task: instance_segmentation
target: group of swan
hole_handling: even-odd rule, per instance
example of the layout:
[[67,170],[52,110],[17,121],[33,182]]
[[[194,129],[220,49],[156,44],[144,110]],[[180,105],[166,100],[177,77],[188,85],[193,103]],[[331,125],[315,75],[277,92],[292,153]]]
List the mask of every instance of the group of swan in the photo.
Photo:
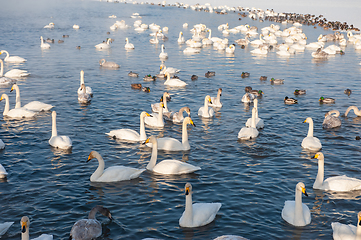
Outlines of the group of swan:
[[1,67],[0,74],[0,86],[2,87],[6,87],[15,83],[16,83],[16,80],[8,77],[7,76],[3,76],[3,62],[1,58],[0,60]]
[[152,113],[151,116],[145,118],[144,120],[147,125],[154,127],[158,127],[162,128],[164,127],[163,110],[164,106],[162,102],[158,113]]
[[[254,100],[255,115],[256,127],[257,129],[261,129],[264,128],[264,123],[263,119],[259,118],[258,115],[258,100],[257,98],[255,99]],[[246,123],[246,127],[251,127],[252,123],[252,118],[249,118]]]
[[5,99],[5,107],[3,112],[3,116],[9,118],[16,119],[27,118],[31,118],[35,116],[36,114],[36,112],[31,111],[24,108],[15,108],[10,110],[10,106],[9,99],[8,95],[4,93],[1,97],[0,100],[1,101]]
[[91,87],[87,86],[85,86],[84,77],[84,72],[85,71],[81,70],[80,75],[80,86],[78,90],[77,89],[78,97],[78,101],[81,103],[86,104],[90,102],[93,95],[93,91],[92,91]]

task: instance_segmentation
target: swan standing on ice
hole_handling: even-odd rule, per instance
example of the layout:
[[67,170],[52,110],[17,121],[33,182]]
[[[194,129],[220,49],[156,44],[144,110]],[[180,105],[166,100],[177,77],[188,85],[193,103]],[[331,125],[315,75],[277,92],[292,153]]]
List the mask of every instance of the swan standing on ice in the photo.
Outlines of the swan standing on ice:
[[73,226],[70,232],[70,235],[69,240],[73,239],[76,240],[80,240],[95,239],[102,235],[102,228],[101,224],[95,217],[97,212],[98,212],[104,216],[110,218],[108,219],[112,220],[112,217],[110,211],[102,206],[98,205],[99,206],[96,206],[89,212],[88,219],[82,219],[77,221]]
[[339,127],[341,126],[341,120],[338,118],[340,114],[338,110],[332,110],[325,114],[325,118],[322,125],[323,127],[323,128],[327,129]]
[[71,139],[67,136],[58,136],[57,132],[56,119],[56,111],[53,111],[52,114],[52,135],[50,139],[49,140],[49,144],[53,147],[63,149],[68,149],[72,148],[72,143]]
[[304,183],[300,182],[296,185],[295,194],[295,201],[285,201],[284,206],[282,212],[282,218],[287,222],[292,225],[299,227],[308,225],[311,221],[311,214],[309,209],[308,206],[303,203],[302,202],[302,192],[305,196],[309,196],[308,195],[306,191]]
[[6,53],[6,57],[4,59],[5,62],[18,63],[26,62],[27,60],[21,57],[17,56],[10,56],[8,52],[5,50],[1,50],[0,52],[0,56],[2,53]]
[[331,224],[333,232],[333,239],[336,240],[357,240],[361,239],[361,210],[359,213],[358,211],[357,222],[357,226],[356,226],[349,224],[348,225],[337,222],[332,222]]
[[219,88],[217,93],[217,97],[211,97],[211,103],[209,103],[209,106],[217,108],[221,108],[223,105],[221,101],[220,102],[220,98],[222,94],[222,88]]
[[309,150],[313,151],[317,151],[321,149],[322,147],[322,145],[319,139],[313,136],[313,121],[311,117],[309,117],[303,122],[305,123],[309,123],[309,128],[307,137],[304,138],[301,144],[302,147]]
[[134,49],[135,48],[133,44],[131,42],[130,44],[128,38],[126,38],[125,50],[126,49]]
[[212,107],[209,107],[209,103],[213,104],[212,103],[211,98],[209,95],[207,95],[204,100],[204,106],[200,107],[198,111],[198,115],[205,118],[212,118],[214,115],[214,111]]
[[179,225],[182,227],[191,228],[203,226],[208,224],[212,222],[215,218],[215,217],[222,205],[221,203],[192,203],[192,186],[190,183],[186,183],[185,188],[186,201],[185,205],[185,209],[179,221]]
[[[85,84],[84,79],[84,72],[82,69],[80,72],[80,87],[79,87],[77,92],[78,94],[78,95],[82,93],[82,91],[83,91],[81,86],[83,85],[81,84]],[[90,94],[91,98],[93,95],[92,88],[88,86],[86,86],[86,93]]]
[[191,173],[202,169],[199,167],[197,167],[187,163],[176,160],[170,160],[172,159],[164,160],[162,161],[157,164],[157,157],[158,147],[157,138],[153,136],[151,136],[143,143],[152,143],[152,151],[151,158],[146,168],[147,170],[152,171],[156,173],[163,174],[167,174],[174,175]]
[[3,112],[3,116],[6,117],[12,118],[12,119],[31,118],[35,116],[36,114],[36,112],[31,111],[24,108],[15,108],[10,110],[9,98],[8,95],[4,94],[1,95],[0,101],[4,100],[5,98],[5,107]]
[[146,170],[147,169],[138,169],[130,167],[122,166],[111,166],[104,170],[105,166],[104,160],[103,159],[99,153],[95,151],[92,151],[89,155],[87,162],[88,162],[95,157],[98,161],[99,165],[95,172],[91,175],[90,180],[92,182],[115,182],[129,180],[136,178],[138,178],[140,174]]
[[244,140],[252,139],[256,138],[259,134],[259,133],[256,127],[256,108],[253,108],[252,111],[251,126],[249,127],[244,127],[239,131],[238,136],[239,139]]
[[[21,226],[21,239],[24,240],[29,240],[29,231],[30,221],[28,217],[27,216],[23,216],[20,222]],[[53,235],[43,234],[37,238],[31,239],[34,240],[53,240]]]

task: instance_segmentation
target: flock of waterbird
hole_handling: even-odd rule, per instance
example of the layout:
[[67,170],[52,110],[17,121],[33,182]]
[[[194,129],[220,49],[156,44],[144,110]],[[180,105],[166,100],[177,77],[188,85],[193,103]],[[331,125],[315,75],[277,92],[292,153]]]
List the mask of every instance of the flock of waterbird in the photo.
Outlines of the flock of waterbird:
[[[178,43],[188,45],[182,52],[186,54],[199,53],[203,46],[211,45],[218,50],[224,51],[228,54],[234,54],[236,43],[243,48],[248,45],[254,46],[253,54],[267,55],[272,47],[277,49],[277,55],[288,56],[309,48],[317,50],[311,54],[315,58],[326,58],[331,55],[344,53],[342,49],[348,44],[354,44],[355,49],[361,49],[361,36],[347,31],[348,41],[341,32],[319,36],[316,42],[307,43],[307,37],[302,31],[301,22],[314,25],[310,19],[318,19],[318,25],[325,27],[332,25],[344,30],[358,30],[345,24],[341,24],[337,22],[329,23],[323,19],[306,15],[301,18],[292,14],[277,14],[272,10],[263,11],[259,9],[237,8],[214,8],[209,5],[195,5],[189,7],[195,10],[201,10],[223,14],[233,11],[238,11],[240,15],[256,20],[270,20],[289,24],[291,20],[295,25],[281,31],[279,25],[272,24],[268,27],[262,28],[260,34],[257,28],[249,25],[241,25],[230,28],[228,23],[220,25],[218,29],[225,36],[232,34],[243,33],[245,38],[236,40],[234,44],[230,44],[227,38],[212,37],[212,31],[203,24],[196,24],[191,30],[192,38],[185,41],[182,30],[179,34]],[[95,158],[98,160],[98,167],[90,178],[90,182],[114,182],[128,180],[136,178],[146,170],[159,174],[186,174],[201,170],[201,168],[187,163],[172,159],[168,159],[157,163],[158,150],[173,151],[188,151],[191,147],[188,139],[187,124],[195,126],[190,116],[190,107],[184,107],[173,113],[168,108],[167,103],[171,96],[168,92],[164,92],[160,102],[151,105],[152,115],[144,111],[140,113],[140,127],[139,132],[132,129],[124,129],[112,130],[106,134],[117,139],[133,142],[141,142],[152,148],[151,158],[145,169],[140,169],[123,166],[112,166],[105,169],[105,163],[101,155],[94,150],[89,154],[88,161]],[[322,147],[320,140],[313,136],[313,120],[309,116],[304,122],[309,124],[308,135],[302,140],[301,147],[318,153],[313,157],[318,159],[318,172],[313,188],[337,192],[347,192],[361,189],[361,180],[344,176],[331,177],[324,180],[324,155],[319,151]],[[10,109],[8,94],[2,94],[0,101],[5,99],[4,118],[11,119],[33,118],[40,111],[50,111],[54,106],[36,100],[21,107],[20,92],[19,87],[16,83],[16,78],[29,76],[28,71],[13,69],[3,75],[3,60],[0,59],[1,66],[0,79],[0,87],[12,86],[10,92],[16,90],[16,103],[14,109]],[[222,204],[218,203],[192,203],[192,186],[189,182],[185,184],[186,203],[184,211],[178,222],[181,227],[191,228],[203,226],[213,221]],[[305,184],[300,182],[296,185],[295,194],[295,201],[285,201],[281,216],[288,223],[298,227],[308,225],[311,221],[311,214],[309,208],[302,201],[302,194],[307,196]],[[238,134],[239,140],[247,140],[255,138],[259,135],[258,130],[264,128],[265,124],[258,114],[258,98],[262,97],[262,90],[255,90],[248,86],[241,102],[253,104],[252,114]],[[101,206],[96,206],[90,212],[88,218],[77,221],[72,228],[70,234],[70,239],[80,240],[97,238],[102,234],[101,225],[95,217],[97,211],[112,220],[109,210]],[[174,75],[180,71],[175,68],[167,68],[163,61],[169,58],[162,43],[159,57],[162,61],[160,72],[156,77],[146,76],[144,80],[153,81],[157,78],[166,78],[164,85],[174,87],[184,87],[188,84]],[[168,137],[158,138],[154,136],[146,137],[145,125],[164,128],[164,120],[182,124],[182,141]],[[338,223],[332,223],[333,235],[334,239],[361,239],[361,211],[358,215],[357,227]],[[134,30],[140,32],[149,29],[153,31],[150,35],[154,37],[149,42],[154,45],[167,40],[168,27],[161,27],[154,23],[148,25],[137,19],[134,23]],[[204,105],[198,109],[198,115],[204,118],[212,118],[217,111],[224,106],[220,99],[223,89],[219,88],[216,98],[208,95],[204,98]],[[58,136],[56,124],[56,112],[52,111],[52,133],[48,143],[54,147],[62,149],[69,149],[73,146],[71,139],[67,136]],[[89,104],[93,96],[93,90],[84,83],[84,70],[80,74],[80,86],[77,92],[79,102],[83,104]],[[332,110],[326,114],[323,124],[323,128],[333,128],[341,126],[340,114],[338,110]],[[29,230],[30,220],[25,215],[21,220],[22,240],[29,240]],[[26,62],[24,58],[9,55],[8,51],[2,50],[0,54],[5,53],[4,61],[12,63]],[[109,30],[125,29],[131,27],[121,20],[111,26]],[[118,64],[101,59],[98,64],[107,68],[120,68]],[[94,47],[98,49],[108,49],[113,39],[110,38]],[[4,234],[13,222],[0,223],[0,236]],[[41,48],[49,49],[54,40],[46,42],[41,35]],[[361,111],[355,106],[350,106],[345,113],[345,117],[352,109],[357,116],[361,116]],[[132,51],[136,48],[126,37],[125,49]],[[225,235],[216,239],[246,239],[239,236]],[[293,104],[298,103],[296,99],[286,97],[283,101],[287,104]],[[5,179],[8,174],[0,163],[0,177]],[[321,97],[319,102],[326,103],[334,103],[334,99]],[[284,80],[271,78],[271,84],[284,84]],[[52,235],[42,234],[38,239],[53,239]],[[306,94],[306,90],[296,89],[294,95]],[[325,48],[325,43],[329,41],[338,42],[338,45],[332,44]],[[131,88],[142,89],[141,84],[133,84]],[[54,28],[55,24],[51,23],[43,27],[50,29]],[[204,76],[209,77],[215,76],[215,72],[209,72]],[[128,76],[139,77],[138,73],[130,72]],[[174,6],[188,8],[189,6],[176,3]],[[0,138],[0,150],[6,147]],[[242,77],[249,77],[250,73],[242,72]],[[135,12],[131,17],[136,18],[142,17]],[[74,24],[73,29],[79,29],[79,25]],[[261,76],[260,80],[267,80],[266,76]],[[347,89],[344,93],[351,94],[351,90]],[[188,24],[184,23],[183,28],[188,28]],[[108,18],[117,18],[114,14]],[[258,36],[253,42],[249,40]],[[158,5],[165,6],[165,2]],[[184,117],[184,111],[188,116]],[[279,43],[281,37],[283,42]]]

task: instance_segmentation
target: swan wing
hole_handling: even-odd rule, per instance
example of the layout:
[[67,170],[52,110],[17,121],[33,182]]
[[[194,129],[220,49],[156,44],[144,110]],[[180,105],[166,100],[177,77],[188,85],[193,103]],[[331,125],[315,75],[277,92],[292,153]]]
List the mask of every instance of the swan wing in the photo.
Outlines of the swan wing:
[[139,177],[140,174],[146,170],[144,169],[139,169],[123,166],[113,166],[104,170],[103,174],[97,179],[96,178],[95,182],[115,182],[119,181],[130,180]]
[[0,226],[0,236],[6,233],[6,232],[14,222],[4,222],[6,223],[1,223]]
[[6,115],[7,117],[19,119],[17,118],[30,118],[35,116],[36,114],[35,112],[28,110],[22,107],[22,108],[11,109]]
[[197,203],[193,204],[193,227],[197,227],[206,225],[212,222],[215,218],[215,217],[222,205],[221,203]]
[[303,203],[302,204],[303,212],[304,222],[305,220],[305,225],[309,224],[311,221],[311,214],[309,209],[307,205]]
[[81,219],[76,222],[73,226],[71,230],[70,235],[73,239],[94,239],[98,237],[102,234],[102,228],[100,222],[95,219]]
[[55,106],[52,105],[37,101],[33,101],[23,106],[25,108],[31,111],[37,112],[42,111],[48,111]]
[[[174,151],[178,151],[187,150],[189,149],[185,149],[182,143],[178,140],[174,138],[170,138],[166,137],[167,138],[158,138],[158,150]],[[152,145],[148,143],[147,146],[149,147],[153,146]]]
[[285,201],[283,209],[281,214],[283,219],[287,222],[293,225],[294,223],[294,218],[295,206],[295,202],[293,201]]
[[333,239],[336,240],[354,240],[356,236],[356,226],[354,226],[350,224],[349,225],[343,224],[336,222],[332,222],[331,224],[333,232]]
[[72,143],[71,139],[67,136],[54,136],[49,139],[49,144],[54,147],[57,148],[64,149],[68,149],[72,147]]
[[106,134],[112,137],[114,137],[118,139],[128,140],[129,141],[140,141],[140,134],[134,130],[130,129],[119,129],[117,130],[113,130]]
[[145,117],[144,120],[145,123],[150,126],[157,127],[164,127],[164,121],[162,117],[161,121],[162,119],[161,123],[158,123],[160,116],[160,115],[156,113],[152,113],[151,116],[153,117]]
[[13,78],[24,77],[30,75],[30,73],[29,73],[25,70],[15,69],[13,69],[9,71],[4,74],[5,77],[9,77],[10,78],[15,77]]
[[316,151],[322,148],[322,145],[319,139],[315,137],[305,137],[302,142],[301,145],[302,147],[307,149]]
[[164,160],[160,162],[153,168],[153,170],[154,172],[162,174],[185,174],[194,172],[201,169],[200,167],[197,167],[187,163],[176,160]]
[[38,237],[31,240],[53,240],[53,235],[45,234],[43,234]]
[[360,190],[361,188],[361,180],[355,178],[351,178],[344,175],[342,176],[337,176],[328,178],[323,182],[323,186],[324,190],[329,190],[343,192],[347,191]]

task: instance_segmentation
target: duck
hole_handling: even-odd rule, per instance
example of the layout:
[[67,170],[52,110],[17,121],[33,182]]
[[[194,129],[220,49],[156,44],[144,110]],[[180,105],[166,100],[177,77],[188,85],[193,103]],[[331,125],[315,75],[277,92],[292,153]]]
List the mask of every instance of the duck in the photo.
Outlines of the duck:
[[[188,138],[187,125],[190,124],[194,126],[195,127],[196,126],[193,121],[190,117],[185,117],[182,124],[182,142],[174,138],[166,137],[162,138],[158,138],[158,150],[171,151],[186,151],[190,150],[190,146]],[[145,144],[149,147],[153,147],[151,143],[149,143]]]
[[314,189],[318,189],[322,190],[340,192],[346,192],[350,191],[359,190],[361,189],[361,180],[355,178],[351,178],[344,175],[342,176],[336,176],[328,178],[324,180],[324,154],[321,152],[317,152],[313,158],[318,160],[318,171],[313,187]]
[[262,97],[264,93],[263,92],[262,90],[250,90],[249,93],[254,95],[258,97]]
[[360,239],[361,235],[361,211],[359,211],[357,217],[357,224],[356,226],[349,224],[344,224],[337,222],[332,222],[331,225],[333,232],[333,239],[336,240],[351,240],[355,239],[356,240]]
[[142,84],[138,84],[140,83],[136,84],[131,84],[131,88],[134,89],[140,89],[138,90],[142,89]]
[[341,126],[341,120],[338,118],[340,114],[338,110],[332,110],[325,114],[325,118],[322,125],[324,129],[327,129],[339,127]]
[[329,54],[321,50],[323,49],[319,48],[318,48],[316,52],[312,52],[312,57],[319,59],[327,59]]
[[215,218],[218,212],[222,205],[221,203],[192,203],[192,185],[189,183],[185,183],[185,192],[186,198],[185,209],[179,221],[179,226],[186,228],[193,228],[203,226],[208,224],[212,222]]
[[183,53],[187,54],[188,53],[192,54],[195,53],[199,53],[202,51],[198,48],[188,47],[184,49],[183,52]]
[[146,169],[155,173],[169,175],[174,175],[187,174],[192,173],[196,171],[201,170],[201,168],[178,160],[173,160],[169,159],[165,160],[162,161],[157,164],[157,157],[158,147],[157,138],[153,136],[150,136],[144,143],[144,144],[148,143],[152,143],[152,151],[151,158],[147,166],[146,165]]
[[146,124],[153,127],[162,128],[164,127],[163,112],[163,110],[164,106],[162,102],[158,113],[152,113],[150,117],[145,117],[144,121],[145,121]]
[[351,95],[352,91],[350,89],[346,89],[345,91],[344,89],[344,93],[348,95],[348,96]]
[[276,84],[277,85],[284,84],[284,79],[277,79],[271,78],[270,82],[272,83],[270,84]]
[[125,49],[134,49],[135,48],[133,44],[131,43],[129,43],[129,39],[127,38],[126,38],[125,42],[126,40]]
[[145,130],[144,119],[146,117],[150,117],[152,116],[148,113],[144,111],[140,113],[140,128],[139,133],[134,130],[130,129],[123,129],[113,130],[108,133],[105,134],[114,138],[123,140],[137,142],[141,141],[145,141],[147,138]]
[[256,96],[248,92],[246,92],[243,96],[241,100],[243,103],[249,103],[253,102],[253,101],[256,97]]
[[256,127],[256,108],[253,108],[252,111],[251,126],[247,127],[243,127],[238,133],[238,139],[245,140],[253,139],[257,137],[259,134],[259,133]]
[[103,42],[94,46],[96,47],[94,48],[99,49],[109,49],[110,47],[110,43],[111,39],[109,38],[108,37],[106,42]]
[[192,81],[198,80],[198,76],[196,75],[192,75],[191,78]]
[[304,138],[301,144],[302,147],[309,150],[313,151],[317,151],[321,149],[322,147],[322,145],[319,139],[313,136],[313,121],[311,117],[307,117],[304,123],[309,123],[309,128],[307,137]]
[[87,162],[95,158],[98,160],[99,165],[95,172],[91,175],[90,180],[92,182],[116,182],[129,180],[134,179],[139,177],[141,173],[142,173],[147,169],[138,169],[130,167],[122,166],[111,166],[104,170],[105,164],[103,159],[101,155],[96,151],[91,151],[88,158]]
[[148,87],[142,87],[141,91],[142,90],[144,92],[149,93],[150,92],[150,88]]
[[43,49],[49,49],[51,47],[49,43],[44,43],[43,37],[41,35],[40,40],[41,38],[41,43],[40,47]]
[[15,108],[10,110],[9,97],[5,93],[1,95],[0,101],[4,100],[5,98],[5,107],[3,112],[3,116],[9,118],[15,119],[28,118],[33,118],[36,114],[36,112],[31,111],[24,108]]
[[139,77],[139,74],[131,71],[128,73],[128,76],[133,77]]
[[98,212],[111,220],[113,220],[113,219],[109,210],[110,209],[108,209],[102,206],[98,205],[94,207],[93,207],[91,211],[89,212],[88,217],[87,219],[82,219],[77,221],[73,226],[70,232],[70,235],[69,240],[73,240],[72,239],[76,240],[95,239],[102,235],[102,226],[101,224],[95,217]]
[[327,103],[325,104],[331,103],[335,103],[335,99],[331,98],[324,98],[322,95],[319,100],[320,103]]
[[[33,101],[24,105],[23,108],[35,112],[48,111],[54,107],[53,105],[48,104],[38,101]],[[21,108],[21,104],[20,91],[19,87],[17,84],[13,84],[13,85],[10,91],[11,93],[15,88],[16,94],[16,100],[15,109],[20,108]]]
[[5,234],[7,230],[11,227],[14,222],[3,222],[5,223],[0,223],[0,237]]
[[107,68],[120,68],[120,65],[116,64],[118,63],[113,62],[109,62],[104,59],[103,59],[99,60],[100,67],[101,66]]
[[226,48],[226,53],[230,53],[230,54],[234,53],[235,49],[235,44],[231,44],[230,46]]
[[349,107],[348,107],[344,115],[345,115],[346,118],[348,114],[351,110],[353,110],[356,115],[357,116],[361,116],[361,110],[360,110],[355,106],[351,106]]
[[299,102],[297,100],[293,98],[289,98],[287,95],[284,99],[284,103],[287,104],[296,104]]
[[164,85],[172,87],[184,87],[188,84],[181,80],[176,78],[170,78],[170,74],[167,72],[166,71],[165,75],[167,78],[167,79],[164,83]]
[[49,23],[49,24],[44,26],[43,28],[47,28],[50,29],[54,28],[55,24],[53,22]]
[[163,59],[167,59],[168,57],[168,53],[164,52],[165,46],[164,48],[164,44],[162,44],[161,47],[161,53],[159,54],[159,58]]
[[[27,216],[23,216],[21,219],[20,223],[21,225],[21,239],[24,240],[29,240],[29,233],[30,221],[28,217]],[[53,235],[45,234],[43,234],[36,238],[31,239],[33,240],[53,240]]]
[[185,41],[182,30],[179,34],[178,41],[177,39],[178,44],[183,44]]
[[297,88],[294,92],[294,95],[302,95],[306,94],[306,90],[298,89]]
[[[82,93],[82,91],[83,91],[81,87],[83,83],[84,84],[85,83],[84,80],[84,72],[82,69],[80,72],[80,86],[77,91],[78,95]],[[90,94],[91,98],[93,96],[93,92],[91,87],[87,86],[86,87],[86,93]]]
[[207,78],[215,76],[216,72],[215,74],[215,71],[208,71],[205,73],[205,77],[207,77]]
[[144,76],[143,80],[146,81],[155,81],[156,80],[156,76],[151,76],[151,74],[147,74],[149,75]]
[[221,108],[223,105],[221,101],[220,102],[220,98],[222,94],[222,88],[219,88],[217,93],[217,97],[211,97],[211,103],[209,103],[209,105],[210,107]]
[[242,72],[241,75],[242,78],[245,78],[250,76],[250,73],[248,72]]
[[50,139],[49,138],[49,143],[52,147],[66,150],[72,148],[72,140],[67,136],[58,136],[57,132],[56,119],[57,114],[56,111],[53,111],[52,114],[52,135]]
[[78,91],[78,101],[83,104],[86,104],[91,102],[91,96],[90,94],[86,92],[86,88],[84,83],[83,83],[80,88],[81,88],[81,92],[79,93]]
[[6,57],[4,59],[5,62],[18,63],[26,62],[27,60],[21,57],[17,56],[10,56],[8,52],[5,50],[1,50],[0,52],[0,56],[2,53],[6,53]]
[[250,86],[246,86],[245,88],[245,92],[248,93],[251,91],[252,91],[252,87]]
[[208,95],[207,95],[204,100],[204,106],[200,107],[198,111],[198,115],[205,118],[212,118],[214,116],[214,112],[213,108],[209,107],[209,103],[212,104],[213,104],[211,100],[211,97]]
[[308,196],[304,183],[300,182],[296,185],[295,194],[295,201],[285,201],[284,206],[282,210],[282,218],[288,223],[294,226],[299,227],[305,226],[311,223],[311,214],[309,209],[307,205],[303,203],[302,202],[302,193],[306,196]]
[[[171,98],[170,94],[168,92],[164,92],[161,98],[159,103],[151,104],[152,111],[156,113],[159,113],[160,109],[163,108],[163,112],[166,113],[170,112],[169,111],[168,106],[167,108],[167,103]],[[161,106],[162,102],[164,107]]]
[[174,123],[182,123],[184,119],[183,112],[185,112],[189,115],[187,116],[190,117],[190,113],[191,111],[189,107],[183,107],[177,112],[171,112],[163,113],[166,120],[171,121]]
[[3,74],[3,61],[1,58],[0,61],[1,66],[0,73],[0,87],[7,87],[16,83],[17,81],[18,80],[8,77],[4,77]]
[[262,81],[266,81],[267,80],[267,76],[261,76],[260,79]]
[[[259,118],[258,115],[258,99],[254,99],[254,107],[256,110],[255,118],[256,120],[256,128],[259,129],[263,129],[264,127],[264,123],[263,119]],[[249,118],[246,123],[246,127],[251,127],[252,123],[252,118]]]

